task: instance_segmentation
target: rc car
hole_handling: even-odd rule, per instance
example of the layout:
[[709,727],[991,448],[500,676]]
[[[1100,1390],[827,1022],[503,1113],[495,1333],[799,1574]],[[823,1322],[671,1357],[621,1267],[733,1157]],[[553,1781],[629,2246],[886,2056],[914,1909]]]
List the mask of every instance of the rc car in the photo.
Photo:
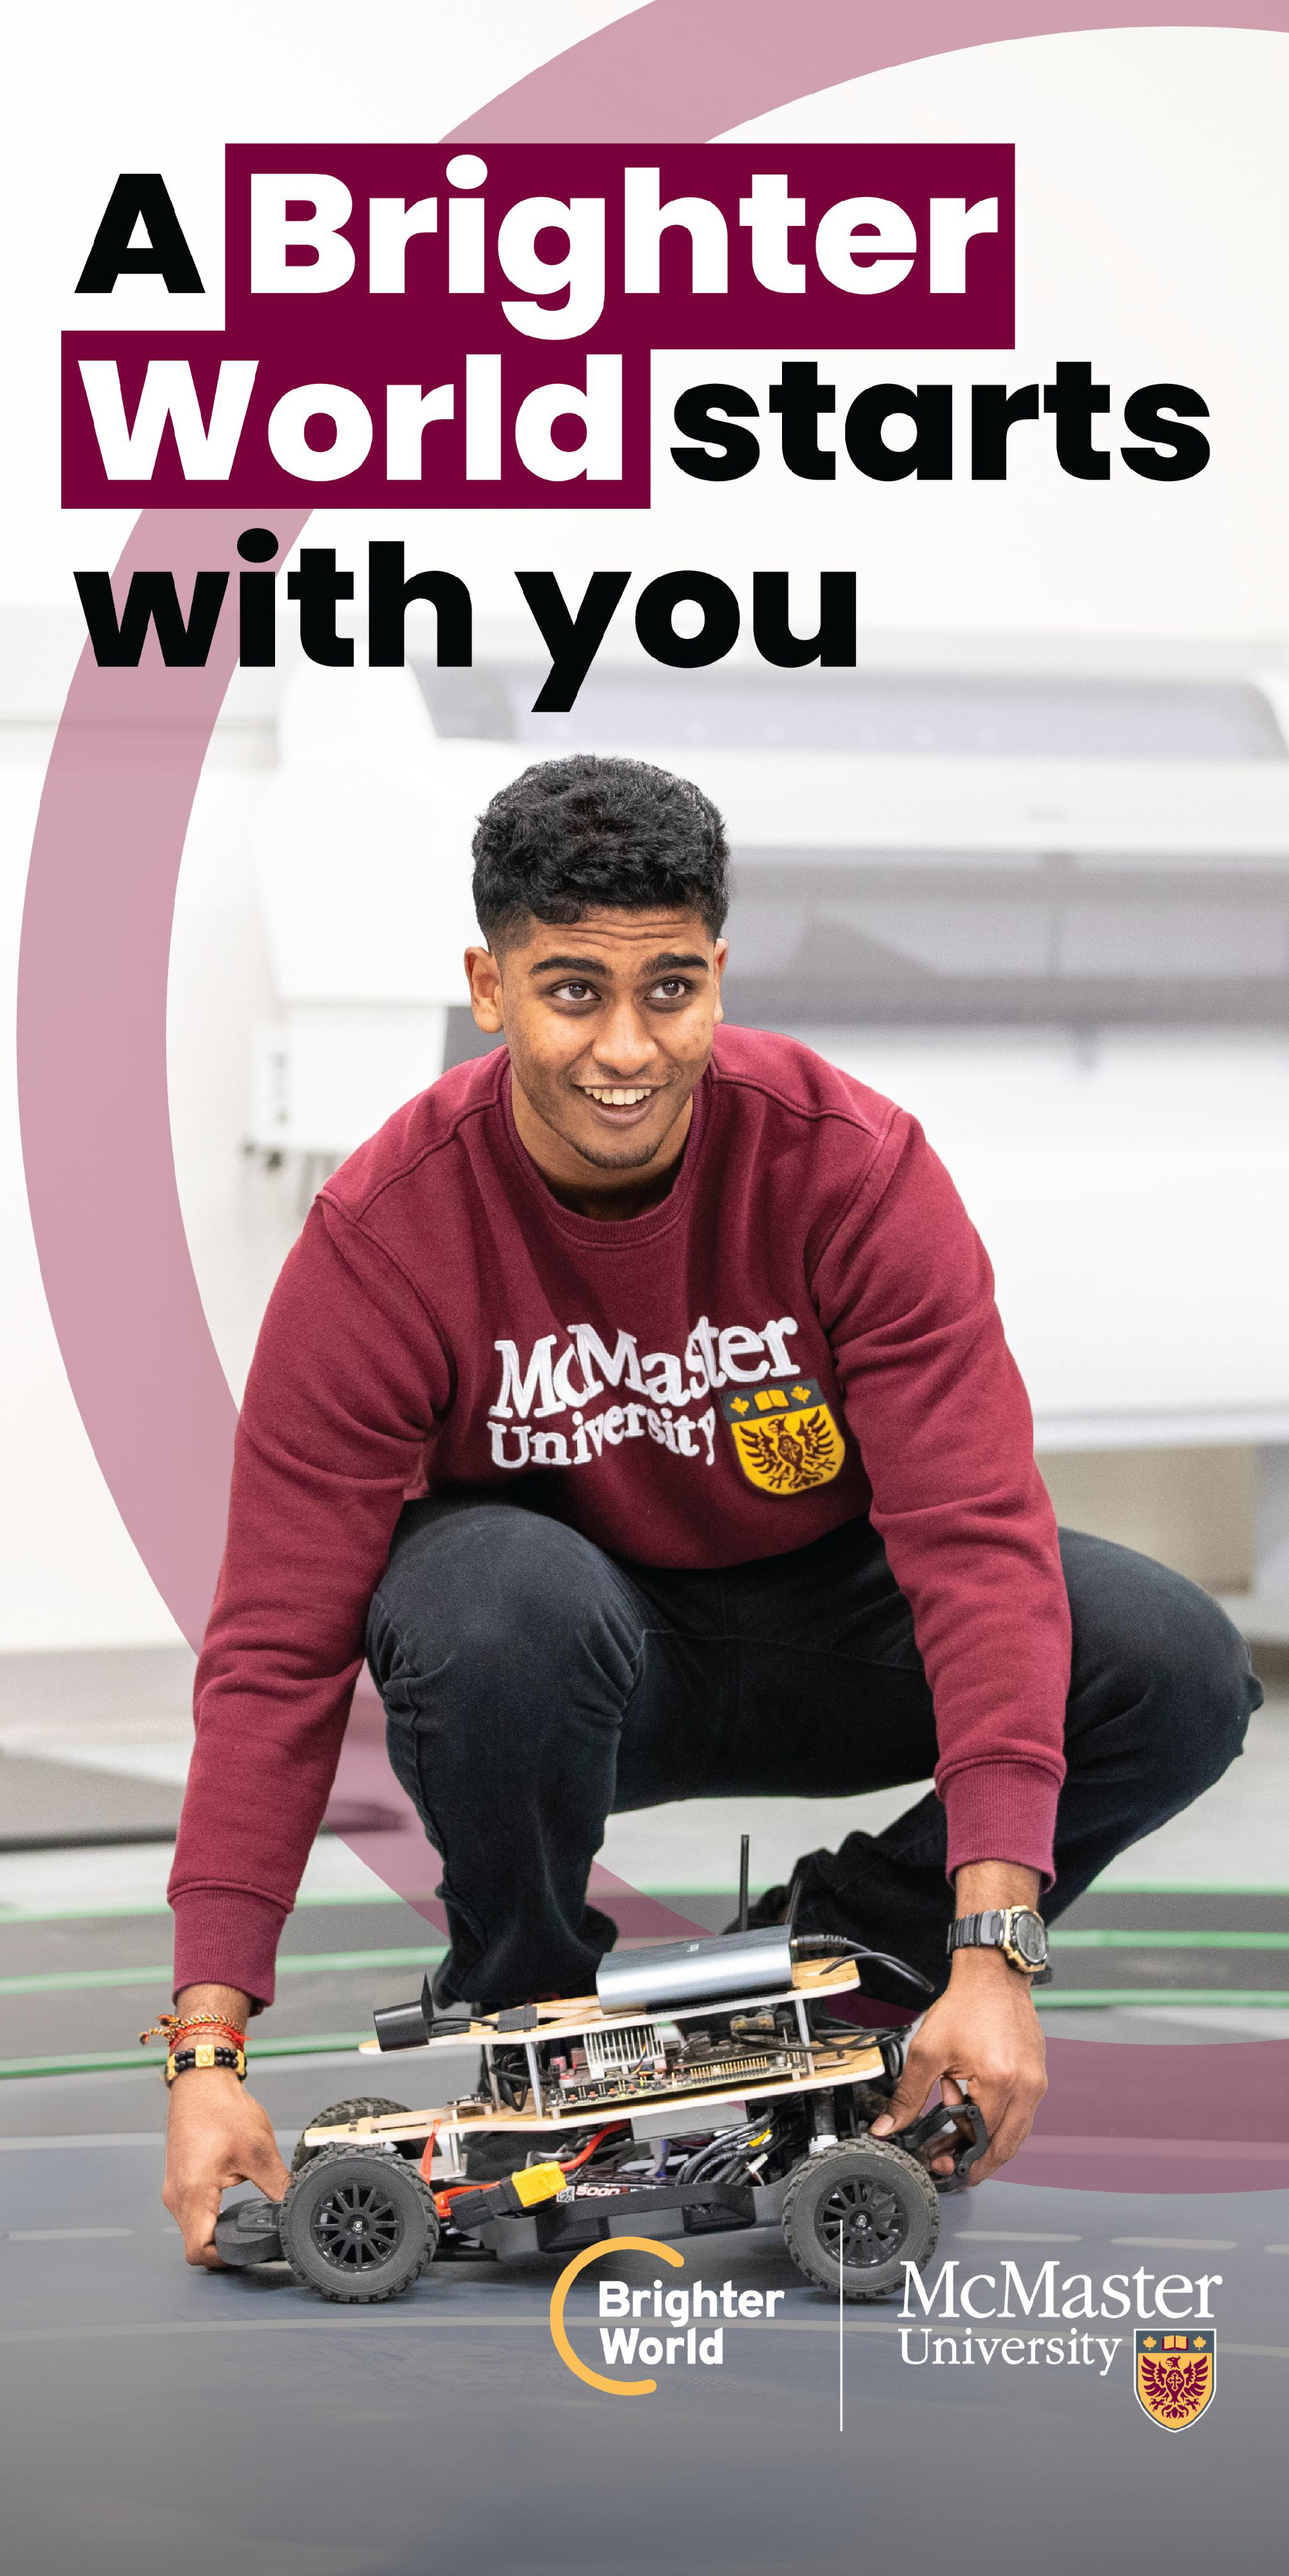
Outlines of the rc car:
[[[435,2008],[428,1979],[417,2002],[378,2011],[367,2051],[480,2049],[475,2090],[420,2111],[379,2096],[348,2099],[321,2111],[301,2136],[284,2200],[244,2199],[219,2216],[215,2244],[224,2263],[237,2268],[285,2258],[298,2280],[332,2301],[369,2303],[399,2296],[436,2260],[569,2252],[617,2233],[691,2237],[774,2223],[804,2277],[845,2300],[875,2300],[904,2285],[906,2264],[926,2265],[938,2241],[940,2192],[958,2188],[988,2142],[976,2104],[937,2105],[894,2140],[869,2135],[902,2071],[902,2039],[838,2015],[838,2002],[860,1988],[857,1958],[881,1956],[828,1935],[796,1934],[789,1923],[612,1953],[600,1964],[596,1994],[493,2012]],[[930,2165],[950,2154],[953,2174],[934,2177]],[[745,1860],[739,1923],[747,1921]]]

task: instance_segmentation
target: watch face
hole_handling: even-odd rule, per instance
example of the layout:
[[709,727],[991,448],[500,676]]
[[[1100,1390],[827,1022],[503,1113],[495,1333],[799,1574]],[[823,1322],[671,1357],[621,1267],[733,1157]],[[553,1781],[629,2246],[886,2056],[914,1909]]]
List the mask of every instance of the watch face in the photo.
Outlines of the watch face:
[[1026,1963],[1040,1966],[1045,1963],[1047,1955],[1047,1942],[1045,1928],[1040,1917],[1030,1909],[1017,1910],[1013,1918],[1012,1935],[1014,1945]]

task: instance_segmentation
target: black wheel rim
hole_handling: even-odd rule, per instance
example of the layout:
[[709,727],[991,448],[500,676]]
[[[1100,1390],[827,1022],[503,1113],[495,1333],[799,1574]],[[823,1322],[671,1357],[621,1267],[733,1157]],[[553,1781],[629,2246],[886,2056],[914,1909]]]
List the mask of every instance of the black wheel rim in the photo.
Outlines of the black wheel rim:
[[310,2230],[313,2246],[331,2267],[350,2276],[367,2272],[388,2260],[398,2248],[403,2232],[403,2217],[389,2193],[378,2181],[352,2181],[334,2185],[318,2204],[311,2217]]
[[838,2183],[820,2206],[816,2219],[817,2237],[828,2255],[844,2269],[871,2269],[896,2257],[908,2234],[908,2218],[895,2191],[868,2179],[854,2178]]

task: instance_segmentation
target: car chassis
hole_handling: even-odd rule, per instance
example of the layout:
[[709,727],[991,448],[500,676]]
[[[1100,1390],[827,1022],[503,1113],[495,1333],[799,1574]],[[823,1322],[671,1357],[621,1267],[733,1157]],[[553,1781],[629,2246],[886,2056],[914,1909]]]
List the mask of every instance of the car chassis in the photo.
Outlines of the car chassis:
[[[414,2047],[432,2056],[478,2044],[481,2064],[475,2091],[417,2111],[378,2096],[351,2099],[324,2110],[302,2134],[284,2201],[241,2200],[219,2216],[215,2248],[236,2269],[285,2258],[300,2281],[331,2300],[363,2304],[400,2295],[435,2260],[570,2252],[620,2233],[686,2238],[775,2222],[796,2265],[811,2282],[851,2301],[883,2298],[930,2259],[939,2235],[938,2195],[961,2185],[988,2142],[978,2105],[939,2103],[894,2138],[873,2139],[870,2126],[887,2106],[904,2062],[901,2036],[836,2017],[835,2003],[860,1985],[852,1946],[779,1927],[690,1943],[640,1946],[602,1966],[597,1994],[482,2014],[467,2006],[437,2014],[427,1982],[417,2003],[376,2013],[378,2036],[364,2051]],[[930,2171],[952,2154],[952,2174]]]

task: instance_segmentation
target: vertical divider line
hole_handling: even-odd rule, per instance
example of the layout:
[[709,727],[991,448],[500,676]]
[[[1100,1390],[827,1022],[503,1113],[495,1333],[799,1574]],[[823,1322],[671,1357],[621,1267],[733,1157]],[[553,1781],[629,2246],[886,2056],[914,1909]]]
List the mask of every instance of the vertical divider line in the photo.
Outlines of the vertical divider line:
[[844,2431],[844,2226],[839,2224],[839,2431]]

